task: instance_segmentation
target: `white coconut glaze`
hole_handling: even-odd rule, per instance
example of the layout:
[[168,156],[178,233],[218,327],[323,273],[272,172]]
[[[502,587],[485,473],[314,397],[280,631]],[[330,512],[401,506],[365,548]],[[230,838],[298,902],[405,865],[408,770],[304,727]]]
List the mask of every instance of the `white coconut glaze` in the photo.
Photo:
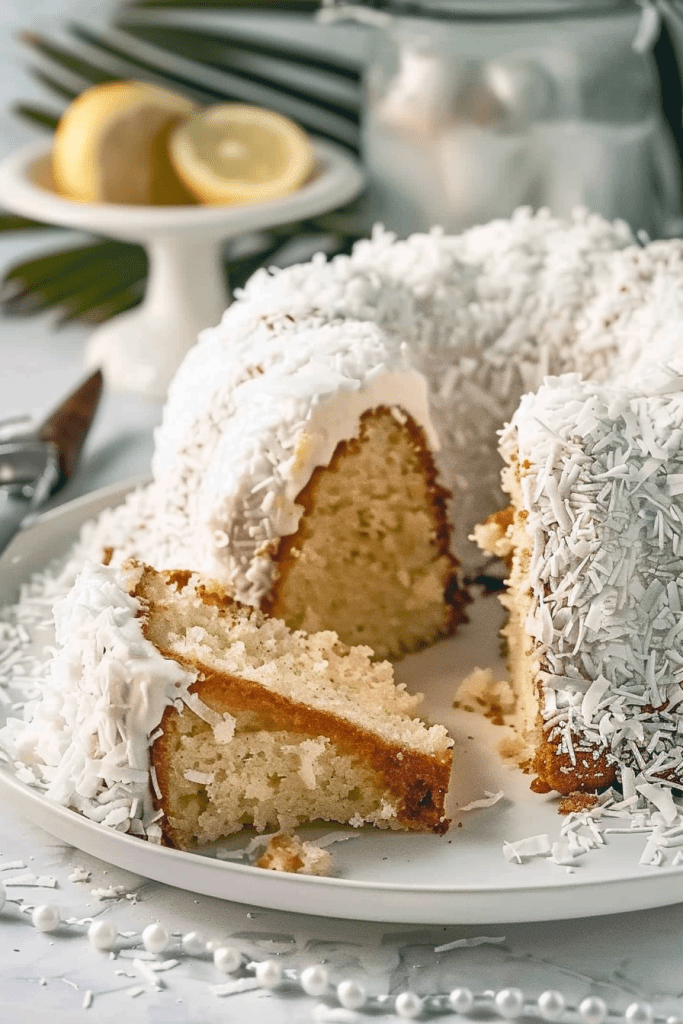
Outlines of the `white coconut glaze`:
[[576,766],[606,750],[612,761],[635,770],[639,785],[683,778],[683,742],[679,710],[683,695],[683,378],[669,369],[652,369],[638,389],[615,388],[583,382],[575,374],[547,380],[536,395],[527,395],[502,437],[501,450],[514,473],[518,454],[527,531],[534,545],[528,577],[534,600],[525,625],[541,663],[539,676],[544,688],[543,715],[550,737]]
[[75,808],[93,820],[154,839],[160,837],[150,783],[149,739],[160,724],[165,708],[177,701],[193,701],[188,691],[197,674],[164,657],[143,635],[140,603],[127,593],[128,576],[97,563],[87,562],[70,592],[54,608],[57,647],[39,698],[25,709],[26,721],[11,719],[0,732],[2,743],[17,761],[28,767],[53,801]]

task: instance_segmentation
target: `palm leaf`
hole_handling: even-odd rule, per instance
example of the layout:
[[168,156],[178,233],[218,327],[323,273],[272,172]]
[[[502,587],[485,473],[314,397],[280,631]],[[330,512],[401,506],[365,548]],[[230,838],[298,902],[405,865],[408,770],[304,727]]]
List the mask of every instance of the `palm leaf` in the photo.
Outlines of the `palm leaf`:
[[55,225],[49,225],[34,221],[20,215],[9,213],[2,213],[0,210],[0,233],[30,230],[43,230],[50,229],[61,230]]
[[0,292],[0,300],[4,312],[13,315],[25,315],[54,307],[63,307],[73,300],[77,304],[80,296],[105,281],[105,292],[125,288],[136,282],[144,281],[147,271],[147,262],[144,252],[140,247],[112,241],[101,241],[48,254],[14,266],[7,271]]
[[130,38],[137,39],[171,54],[204,64],[212,68],[241,75],[247,81],[303,99],[315,96],[317,104],[351,116],[357,123],[360,107],[360,86],[358,73],[346,68],[335,67],[323,60],[285,46],[279,51],[262,43],[246,43],[238,37],[228,34],[217,35],[194,29],[133,23],[117,26]]
[[[260,54],[275,61],[291,60],[297,66],[313,68],[336,75],[346,76],[355,82],[359,82],[365,63],[344,51],[327,52],[303,33],[290,33],[291,37],[281,35],[276,39],[264,32],[263,22],[255,19],[233,21],[222,17],[213,10],[208,10],[202,5],[196,5],[189,9],[141,9],[137,6],[127,7],[117,15],[113,25],[126,30],[145,29],[153,31],[158,39],[166,29],[200,36],[205,40],[231,44],[243,51],[247,56]],[[308,17],[291,20],[293,25],[313,23]],[[194,56],[201,60],[206,58],[202,52],[195,52]]]
[[12,106],[11,109],[12,113],[29,122],[34,126],[53,132],[57,125],[60,114],[42,108],[27,104],[20,103]]

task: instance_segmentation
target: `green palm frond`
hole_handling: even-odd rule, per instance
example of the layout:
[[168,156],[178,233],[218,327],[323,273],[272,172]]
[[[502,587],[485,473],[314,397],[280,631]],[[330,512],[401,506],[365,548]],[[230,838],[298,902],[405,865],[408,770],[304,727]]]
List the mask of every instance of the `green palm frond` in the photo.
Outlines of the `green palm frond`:
[[[176,0],[137,0],[119,6],[111,25],[101,28],[78,23],[66,25],[58,40],[30,31],[20,36],[32,57],[30,73],[51,97],[54,107],[22,102],[13,106],[14,113],[40,130],[53,131],[65,106],[88,86],[133,77],[172,89],[202,104],[237,100],[271,108],[293,118],[310,132],[329,138],[357,153],[359,145],[360,87],[361,66],[349,56],[334,56],[292,39],[276,43],[261,34],[220,21],[208,27],[195,17],[203,12],[267,13],[313,17],[320,0],[204,0],[189,6]],[[95,239],[83,245],[58,249],[18,263],[6,271],[0,283],[0,309],[7,315],[22,316],[53,309],[56,327],[76,320],[96,324],[137,304],[143,296],[148,264],[143,248],[116,241]],[[313,251],[319,247],[330,255],[347,250],[364,231],[362,204],[354,203],[338,211],[259,234],[248,247],[233,244],[226,251],[226,273],[233,287],[240,287],[258,267],[285,261],[291,240],[305,237]],[[45,229],[45,225],[0,212],[0,232]]]

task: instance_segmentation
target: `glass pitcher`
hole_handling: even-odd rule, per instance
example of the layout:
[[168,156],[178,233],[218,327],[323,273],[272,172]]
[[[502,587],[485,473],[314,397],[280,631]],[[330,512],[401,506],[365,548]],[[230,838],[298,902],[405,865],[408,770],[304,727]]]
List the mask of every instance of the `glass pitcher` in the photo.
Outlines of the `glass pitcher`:
[[547,206],[560,216],[581,204],[609,218],[620,217],[654,237],[667,234],[682,212],[679,159],[659,105],[658,80],[651,48],[659,29],[656,8],[629,0],[475,0],[394,0],[380,11],[337,3],[328,8],[328,18],[350,17],[373,25],[364,89],[363,152],[371,183],[374,217],[402,235],[439,223],[450,232],[511,213],[518,205]]

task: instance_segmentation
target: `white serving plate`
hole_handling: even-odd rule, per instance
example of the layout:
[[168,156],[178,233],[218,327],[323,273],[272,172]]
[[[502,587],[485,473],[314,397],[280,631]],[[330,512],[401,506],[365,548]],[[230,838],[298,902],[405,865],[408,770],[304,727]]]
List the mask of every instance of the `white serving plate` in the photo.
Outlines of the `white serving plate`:
[[[398,664],[396,677],[426,694],[425,714],[447,725],[456,740],[454,777],[448,805],[455,825],[445,837],[386,832],[370,828],[345,830],[354,840],[332,845],[336,877],[324,878],[282,874],[216,859],[214,852],[199,854],[165,849],[96,824],[47,800],[40,792],[18,781],[10,767],[0,768],[0,795],[23,814],[58,838],[108,862],[159,881],[202,894],[276,909],[349,919],[412,923],[494,923],[571,918],[642,909],[679,902],[683,892],[681,866],[646,867],[638,865],[646,835],[608,835],[606,845],[577,859],[573,873],[549,860],[539,858],[520,864],[505,861],[501,844],[541,833],[559,839],[562,818],[557,814],[557,797],[531,794],[528,775],[501,762],[494,748],[505,732],[478,715],[454,710],[452,704],[460,680],[476,666],[490,666],[501,673],[497,635],[502,616],[495,597],[481,597],[471,607],[470,620],[455,637]],[[121,499],[128,487],[119,485],[82,498],[45,515],[15,538],[0,562],[0,606],[13,601],[21,583],[69,547],[82,523]],[[458,814],[458,807],[483,796],[484,791],[504,791],[505,797],[492,807]],[[316,838],[341,829],[333,824],[301,829],[306,838]],[[243,848],[252,836],[243,832],[222,847]]]

